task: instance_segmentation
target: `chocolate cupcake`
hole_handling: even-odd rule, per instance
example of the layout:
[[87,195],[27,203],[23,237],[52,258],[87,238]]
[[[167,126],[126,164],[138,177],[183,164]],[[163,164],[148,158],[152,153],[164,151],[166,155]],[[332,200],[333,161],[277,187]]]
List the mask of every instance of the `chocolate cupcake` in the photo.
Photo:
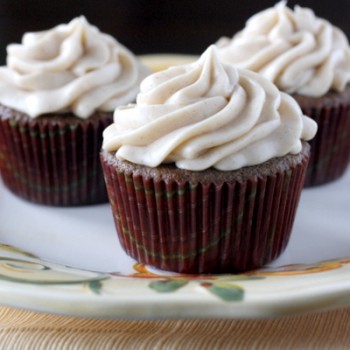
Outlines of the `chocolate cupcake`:
[[344,91],[339,92],[331,91],[320,97],[313,97],[294,94],[292,95],[302,108],[304,113],[312,117],[318,125],[318,132],[314,139],[310,140],[311,149],[312,151],[305,181],[305,187],[315,186],[332,182],[342,177],[348,167],[350,152],[350,85],[347,85]]
[[316,17],[311,9],[296,6],[293,10],[287,7],[284,0],[275,6],[255,15],[248,20],[244,29],[236,34],[233,38],[221,38],[217,43],[220,58],[225,62],[233,63],[241,68],[253,70],[275,83],[279,89],[292,95],[299,103],[304,113],[316,121],[318,125],[318,132],[316,136],[311,142],[311,158],[305,183],[306,187],[328,183],[340,178],[348,167],[350,152],[350,50],[348,41],[343,32],[324,19]]
[[117,108],[114,115],[114,123],[105,130],[101,159],[105,175],[109,197],[120,242],[127,253],[138,261],[161,269],[185,273],[240,272],[260,267],[278,257],[286,246],[290,235],[309,158],[309,145],[304,141],[312,138],[316,132],[317,125],[303,114],[294,99],[278,90],[271,82],[252,72],[237,69],[232,65],[222,63],[218,58],[215,47],[211,45],[196,63],[176,67],[151,75],[142,82],[136,104]]
[[59,25],[47,31],[24,34],[21,44],[12,44],[7,47],[7,66],[0,67],[0,170],[5,185],[15,194],[34,203],[59,206],[70,206],[102,203],[108,201],[99,155],[102,142],[102,132],[113,120],[113,111],[119,105],[135,101],[140,82],[149,72],[127,49],[110,36],[101,32],[95,27],[89,24],[84,17],[78,17],[67,24]]

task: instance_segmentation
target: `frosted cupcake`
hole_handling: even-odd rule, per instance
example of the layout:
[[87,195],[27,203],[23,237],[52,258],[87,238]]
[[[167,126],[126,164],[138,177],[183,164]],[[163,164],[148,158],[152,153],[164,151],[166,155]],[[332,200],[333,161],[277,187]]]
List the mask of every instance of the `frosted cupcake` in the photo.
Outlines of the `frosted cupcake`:
[[226,62],[233,63],[239,67],[252,70],[262,75],[276,84],[278,88],[290,94],[298,101],[304,113],[316,121],[318,125],[318,132],[315,138],[311,142],[311,158],[305,185],[313,186],[331,182],[341,177],[347,168],[350,154],[350,89],[349,85],[350,77],[350,50],[348,40],[342,31],[324,19],[316,17],[311,9],[296,6],[293,10],[286,6],[286,2],[282,1],[273,7],[255,15],[247,21],[245,28],[232,38],[222,38],[217,44],[219,48],[219,57]]
[[5,185],[15,194],[29,201],[42,204],[64,206],[94,204],[108,201],[99,156],[102,140],[102,132],[113,120],[113,111],[119,105],[135,101],[140,81],[148,74],[148,70],[137,60],[131,52],[109,35],[103,33],[88,23],[84,17],[79,17],[66,24],[59,25],[47,31],[24,34],[21,44],[12,44],[7,47],[7,65],[0,68],[0,170]]
[[189,273],[237,272],[257,268],[275,259],[286,247],[292,227],[309,157],[309,144],[303,140],[309,140],[315,135],[317,127],[314,121],[303,115],[299,106],[292,97],[279,91],[270,81],[252,72],[238,69],[232,65],[223,63],[218,59],[215,46],[210,46],[197,61],[189,65],[177,66],[151,75],[143,81],[136,103],[115,110],[114,123],[105,130],[101,157],[115,222],[120,241],[126,252],[138,261],[161,269]]

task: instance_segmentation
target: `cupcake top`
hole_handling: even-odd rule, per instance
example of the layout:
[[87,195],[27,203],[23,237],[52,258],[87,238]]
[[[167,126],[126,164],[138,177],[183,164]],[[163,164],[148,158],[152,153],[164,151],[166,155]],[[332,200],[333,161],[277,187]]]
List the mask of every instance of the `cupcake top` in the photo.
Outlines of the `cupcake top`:
[[97,110],[104,111],[113,111],[119,105],[129,103],[135,100],[141,80],[150,72],[136,58],[132,53],[111,36],[101,32],[94,26],[90,25],[84,17],[77,17],[67,24],[61,24],[47,31],[27,33],[23,36],[21,44],[12,44],[7,47],[7,65],[0,67],[0,103],[34,117],[47,113],[71,111],[79,118],[87,118]]
[[282,90],[286,92],[315,97],[322,96],[332,90],[343,91],[350,80],[350,50],[348,40],[342,31],[324,19],[318,18],[311,9],[295,6],[294,11],[286,6],[286,1],[281,1],[273,7],[256,14],[248,20],[244,29],[236,34],[233,38],[221,38],[217,44],[219,48],[219,57],[226,62],[233,63],[240,67],[258,72],[273,82]]
[[314,121],[303,115],[301,109],[292,97],[279,91],[274,84],[253,72],[237,69],[234,65],[222,63],[217,56],[217,49],[213,44],[202,55],[199,60],[191,64],[176,66],[149,76],[143,80],[137,99],[137,103],[117,108],[114,114],[114,123],[105,129],[103,147],[107,151],[116,152],[116,157],[138,164],[155,167],[163,163],[175,163],[178,168],[198,171],[213,167],[220,170],[234,170],[242,167],[259,164],[275,157],[299,153],[302,147],[301,140],[309,140],[315,135],[317,127]]

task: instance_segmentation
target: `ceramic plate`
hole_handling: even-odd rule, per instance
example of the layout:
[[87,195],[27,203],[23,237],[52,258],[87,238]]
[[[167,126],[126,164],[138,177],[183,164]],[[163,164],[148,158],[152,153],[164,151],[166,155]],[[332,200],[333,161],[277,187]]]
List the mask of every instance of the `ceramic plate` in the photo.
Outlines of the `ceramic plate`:
[[177,54],[167,53],[161,54],[155,53],[157,54],[148,54],[137,56],[150,70],[155,72],[158,71],[163,70],[171,66],[187,64],[195,62],[199,57],[198,55],[182,54]]
[[67,315],[104,318],[152,319],[161,318],[263,318],[336,308],[350,305],[350,170],[337,182],[317,188],[303,190],[302,196],[291,240],[283,255],[277,261],[263,269],[244,274],[230,275],[191,276],[161,272],[137,263],[123,253],[117,239],[109,205],[104,205],[76,208],[54,208],[30,204],[14,196],[0,183],[0,304]]

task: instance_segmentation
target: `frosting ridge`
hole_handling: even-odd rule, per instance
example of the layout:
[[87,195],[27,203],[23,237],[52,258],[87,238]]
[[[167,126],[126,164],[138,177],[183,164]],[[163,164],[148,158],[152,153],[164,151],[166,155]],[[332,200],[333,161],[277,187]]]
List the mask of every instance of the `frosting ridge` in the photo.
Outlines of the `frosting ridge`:
[[105,129],[103,147],[108,151],[116,152],[117,157],[135,163],[155,167],[162,163],[175,163],[177,167],[190,170],[201,170],[212,167],[222,170],[234,170],[242,167],[261,163],[269,159],[291,153],[299,153],[301,149],[301,139],[310,139],[316,134],[316,123],[304,115],[294,99],[278,90],[276,86],[266,79],[252,72],[238,69],[233,65],[224,63],[218,58],[216,46],[212,45],[202,55],[198,61],[188,65],[176,66],[148,76],[141,84],[136,104],[117,108],[114,114],[114,123]]
[[246,27],[231,38],[221,38],[217,43],[219,50],[219,56],[223,61],[235,64],[239,67],[258,72],[276,84],[279,88],[285,92],[317,97],[323,95],[331,90],[342,91],[350,80],[350,49],[348,41],[344,33],[339,29],[326,20],[315,16],[314,12],[310,9],[297,6],[292,10],[286,6],[286,1],[281,1],[274,6],[252,16],[246,23]]
[[95,110],[112,111],[119,105],[131,102],[136,98],[140,81],[148,74],[148,70],[139,62],[133,54],[110,35],[100,32],[98,28],[89,24],[85,17],[81,16],[66,24],[59,25],[49,30],[24,34],[21,44],[12,44],[7,46],[7,66],[0,67],[0,103],[25,113],[33,118],[46,113],[72,111],[77,117],[88,118]]

